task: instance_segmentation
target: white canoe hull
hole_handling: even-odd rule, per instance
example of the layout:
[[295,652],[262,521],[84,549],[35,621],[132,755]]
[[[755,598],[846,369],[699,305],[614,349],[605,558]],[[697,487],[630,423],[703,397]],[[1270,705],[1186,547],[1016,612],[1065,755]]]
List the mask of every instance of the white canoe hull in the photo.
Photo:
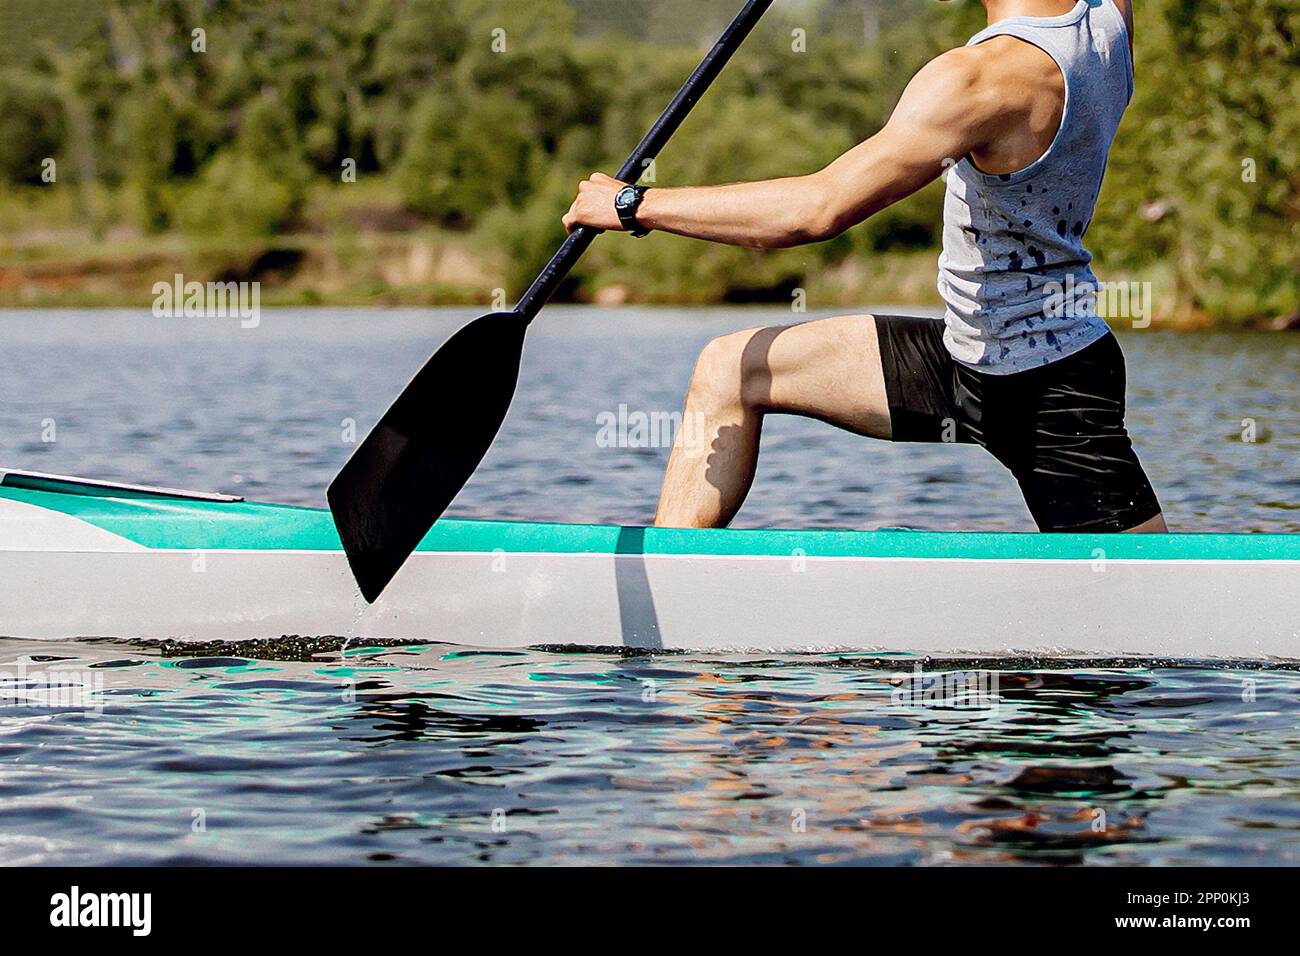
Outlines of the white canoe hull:
[[[46,639],[89,637],[229,641],[297,635],[444,642],[490,648],[552,645],[680,650],[792,652],[847,650],[944,656],[1041,655],[1088,658],[1127,656],[1175,658],[1300,659],[1300,563],[1271,547],[1256,561],[1236,550],[1233,558],[1108,557],[1128,543],[1094,535],[1098,548],[1076,547],[1068,558],[1020,557],[1003,542],[985,559],[959,541],[942,556],[944,535],[892,532],[926,555],[853,554],[856,533],[719,532],[729,541],[784,535],[783,544],[761,539],[770,553],[611,553],[604,551],[533,552],[509,543],[509,532],[525,528],[575,529],[580,527],[473,524],[480,539],[500,528],[504,548],[418,550],[376,604],[368,606],[357,591],[342,551],[286,548],[157,548],[93,525],[90,536],[65,549],[55,546],[69,515],[58,513],[44,538],[30,522],[22,547],[0,548],[0,636]],[[1043,550],[1039,534],[983,537],[1021,539],[1026,553]],[[872,533],[862,532],[860,551],[880,550]],[[11,518],[31,502],[9,502]],[[294,514],[317,520],[320,513],[298,508]]]
[[361,599],[342,554],[265,552],[164,552],[0,553],[0,634],[48,639],[88,636],[206,641],[325,635],[455,643],[494,648],[553,645],[790,652],[844,649],[930,654],[1272,658],[1300,656],[1300,627],[1294,603],[1278,599],[1297,586],[1295,569],[1264,562],[1110,562],[937,560],[566,554],[417,554],[375,606]]

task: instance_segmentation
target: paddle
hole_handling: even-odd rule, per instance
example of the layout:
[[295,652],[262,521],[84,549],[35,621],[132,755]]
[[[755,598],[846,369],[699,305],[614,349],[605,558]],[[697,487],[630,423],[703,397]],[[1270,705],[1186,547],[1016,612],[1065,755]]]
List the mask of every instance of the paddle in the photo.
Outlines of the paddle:
[[[457,331],[423,366],[330,484],[327,496],[351,569],[366,600],[373,603],[477,468],[504,420],[515,390],[526,329],[600,231],[582,226],[570,234],[512,311],[484,315]],[[617,180],[636,182],[774,1],[748,0],[619,170]]]

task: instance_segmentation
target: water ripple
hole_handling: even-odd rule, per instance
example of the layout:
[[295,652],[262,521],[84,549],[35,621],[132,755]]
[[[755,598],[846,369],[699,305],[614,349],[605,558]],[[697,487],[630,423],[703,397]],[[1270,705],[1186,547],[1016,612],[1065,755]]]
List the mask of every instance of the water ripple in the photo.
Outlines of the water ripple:
[[1,708],[0,863],[624,863],[679,862],[776,863],[1300,864],[1300,733],[1294,719],[1300,673],[1281,669],[1060,667],[977,671],[962,663],[932,673],[997,682],[983,709],[908,700],[913,662],[851,655],[792,657],[619,656],[538,651],[483,653],[437,645],[376,648],[341,655],[326,642],[295,659],[267,662],[219,654],[177,659],[176,649],[97,642],[52,645],[0,642],[0,662],[7,669],[73,668],[103,676],[103,687],[83,709],[29,699]]

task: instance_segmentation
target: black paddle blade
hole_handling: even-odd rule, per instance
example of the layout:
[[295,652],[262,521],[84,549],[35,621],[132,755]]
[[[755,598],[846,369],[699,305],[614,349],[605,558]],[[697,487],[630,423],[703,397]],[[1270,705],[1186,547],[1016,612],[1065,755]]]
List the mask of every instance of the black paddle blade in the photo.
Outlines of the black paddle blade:
[[488,450],[507,413],[517,382],[527,321],[509,312],[484,315],[459,330],[432,356],[350,458],[330,486],[326,495],[351,568],[365,600],[373,603],[466,482]]

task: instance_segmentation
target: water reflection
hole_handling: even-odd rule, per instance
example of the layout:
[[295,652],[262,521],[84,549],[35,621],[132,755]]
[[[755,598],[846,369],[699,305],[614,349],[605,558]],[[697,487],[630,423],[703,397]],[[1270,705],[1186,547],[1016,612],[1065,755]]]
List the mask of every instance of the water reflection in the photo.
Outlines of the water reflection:
[[[1300,863],[1300,739],[1294,718],[1300,673],[1280,669],[1048,667],[1024,663],[993,671],[964,662],[919,662],[946,687],[978,685],[991,693],[973,708],[908,694],[919,686],[915,659],[860,655],[719,659],[677,654],[485,653],[439,645],[342,649],[337,642],[293,642],[297,658],[267,661],[256,648],[175,658],[175,650],[101,642],[53,645],[0,643],[4,672],[26,667],[26,702],[0,708],[0,858],[5,862],[507,862],[1158,863]],[[72,667],[103,676],[97,714],[35,703],[45,668]]]

